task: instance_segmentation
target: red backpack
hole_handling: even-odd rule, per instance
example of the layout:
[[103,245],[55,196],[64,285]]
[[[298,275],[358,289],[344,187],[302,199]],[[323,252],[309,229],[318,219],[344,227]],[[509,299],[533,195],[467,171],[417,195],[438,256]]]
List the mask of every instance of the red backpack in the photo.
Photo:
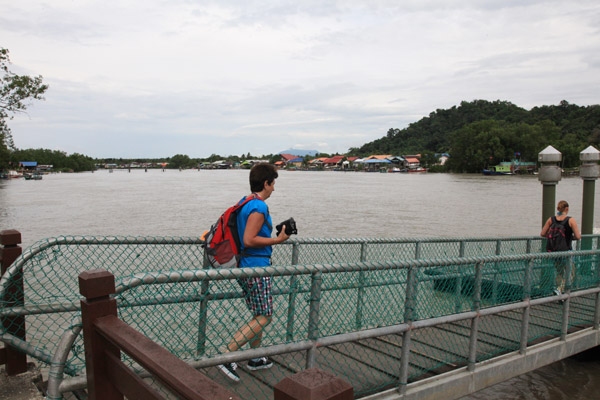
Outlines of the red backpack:
[[201,238],[206,241],[203,246],[207,255],[208,260],[213,268],[235,268],[239,265],[241,244],[237,223],[237,216],[242,207],[251,200],[257,199],[262,200],[259,196],[253,193],[244,200],[229,208],[224,212],[216,223],[211,226],[210,230],[204,233]]

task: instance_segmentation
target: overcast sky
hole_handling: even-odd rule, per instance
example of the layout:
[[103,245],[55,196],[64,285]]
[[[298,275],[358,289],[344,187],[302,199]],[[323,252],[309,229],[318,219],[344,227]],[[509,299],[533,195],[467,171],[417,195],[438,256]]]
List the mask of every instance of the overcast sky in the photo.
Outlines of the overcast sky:
[[17,148],[47,148],[99,157],[166,157],[181,153],[200,158],[214,154],[269,154],[292,148],[341,153],[385,135],[389,128],[403,128],[434,111],[476,99],[505,100],[527,109],[540,105],[558,104],[563,99],[579,105],[600,104],[600,2],[596,0],[545,1],[487,0],[254,1],[136,0],[109,1],[82,0],[0,0],[0,47],[9,48],[13,72],[42,76],[50,86],[44,102],[34,102],[26,114],[9,122]]

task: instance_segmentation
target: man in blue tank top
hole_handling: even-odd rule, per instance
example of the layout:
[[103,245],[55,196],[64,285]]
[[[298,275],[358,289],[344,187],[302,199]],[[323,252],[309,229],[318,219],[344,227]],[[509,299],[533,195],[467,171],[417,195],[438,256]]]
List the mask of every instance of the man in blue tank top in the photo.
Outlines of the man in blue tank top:
[[[258,197],[250,201],[243,206],[237,217],[238,231],[241,243],[241,254],[240,267],[264,267],[270,265],[270,258],[272,251],[272,245],[281,243],[289,238],[284,228],[276,238],[271,238],[272,230],[272,221],[265,201],[269,198],[275,189],[275,180],[278,176],[277,170],[272,164],[260,163],[252,167],[249,177],[251,192]],[[237,280],[243,291],[246,304],[253,315],[252,319],[236,332],[227,347],[227,352],[237,351],[248,342],[252,348],[260,347],[263,331],[266,326],[270,323],[273,312],[271,288],[271,277],[240,278]],[[269,368],[273,365],[268,357],[259,357],[248,361],[247,369],[254,370]],[[227,363],[218,367],[227,377],[236,382],[240,381],[236,363]]]

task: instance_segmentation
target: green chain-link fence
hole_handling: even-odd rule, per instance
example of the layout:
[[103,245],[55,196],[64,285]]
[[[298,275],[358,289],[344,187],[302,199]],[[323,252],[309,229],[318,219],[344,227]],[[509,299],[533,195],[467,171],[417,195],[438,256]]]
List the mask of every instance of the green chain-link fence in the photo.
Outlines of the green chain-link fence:
[[[560,284],[555,271],[561,272],[566,281],[562,291],[598,287],[598,252],[576,253],[574,257],[559,256],[556,260],[541,252],[542,238],[444,239],[295,239],[274,248],[273,268],[242,270],[207,270],[203,268],[203,249],[198,238],[59,237],[40,242],[24,251],[0,282],[2,326],[0,332],[3,341],[11,343],[54,368],[49,376],[58,384],[63,380],[62,366],[57,366],[57,352],[68,350],[64,360],[65,374],[73,376],[84,372],[83,342],[77,329],[80,323],[78,277],[83,270],[105,269],[116,275],[120,318],[173,353],[199,367],[210,377],[224,384],[230,383],[213,367],[237,329],[251,318],[236,278],[243,274],[270,276],[273,282],[274,312],[272,322],[266,327],[261,350],[246,351],[248,356],[266,352],[274,355],[275,365],[271,369],[252,374],[241,367],[242,384],[231,386],[244,398],[271,398],[273,385],[282,379],[309,366],[321,367],[345,378],[353,384],[358,397],[398,385],[405,378],[410,381],[442,372],[451,366],[480,361],[520,348],[521,325],[516,309],[480,318],[481,336],[475,359],[469,355],[469,321],[440,322],[434,329],[416,330],[411,338],[410,363],[402,368],[404,344],[401,325],[413,321],[426,320],[547,296]],[[526,336],[529,343],[550,334],[560,334],[562,327],[561,313],[554,301],[531,311],[532,327]],[[568,327],[594,323],[594,299],[583,296],[572,299]],[[16,327],[10,325],[12,315],[26,315],[26,343],[9,335]],[[23,273],[23,290],[8,297],[20,269]],[[313,340],[331,338],[330,345],[315,348]],[[599,237],[593,236],[593,248],[598,249]],[[371,335],[365,338],[356,333],[369,331]]]

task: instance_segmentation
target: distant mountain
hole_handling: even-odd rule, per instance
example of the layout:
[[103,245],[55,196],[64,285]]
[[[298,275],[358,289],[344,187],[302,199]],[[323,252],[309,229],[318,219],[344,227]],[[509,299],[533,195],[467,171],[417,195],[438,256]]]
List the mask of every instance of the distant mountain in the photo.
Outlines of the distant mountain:
[[320,152],[314,150],[310,150],[292,149],[291,149],[279,152],[279,154],[289,154],[301,157],[307,156],[315,156],[315,155]]

